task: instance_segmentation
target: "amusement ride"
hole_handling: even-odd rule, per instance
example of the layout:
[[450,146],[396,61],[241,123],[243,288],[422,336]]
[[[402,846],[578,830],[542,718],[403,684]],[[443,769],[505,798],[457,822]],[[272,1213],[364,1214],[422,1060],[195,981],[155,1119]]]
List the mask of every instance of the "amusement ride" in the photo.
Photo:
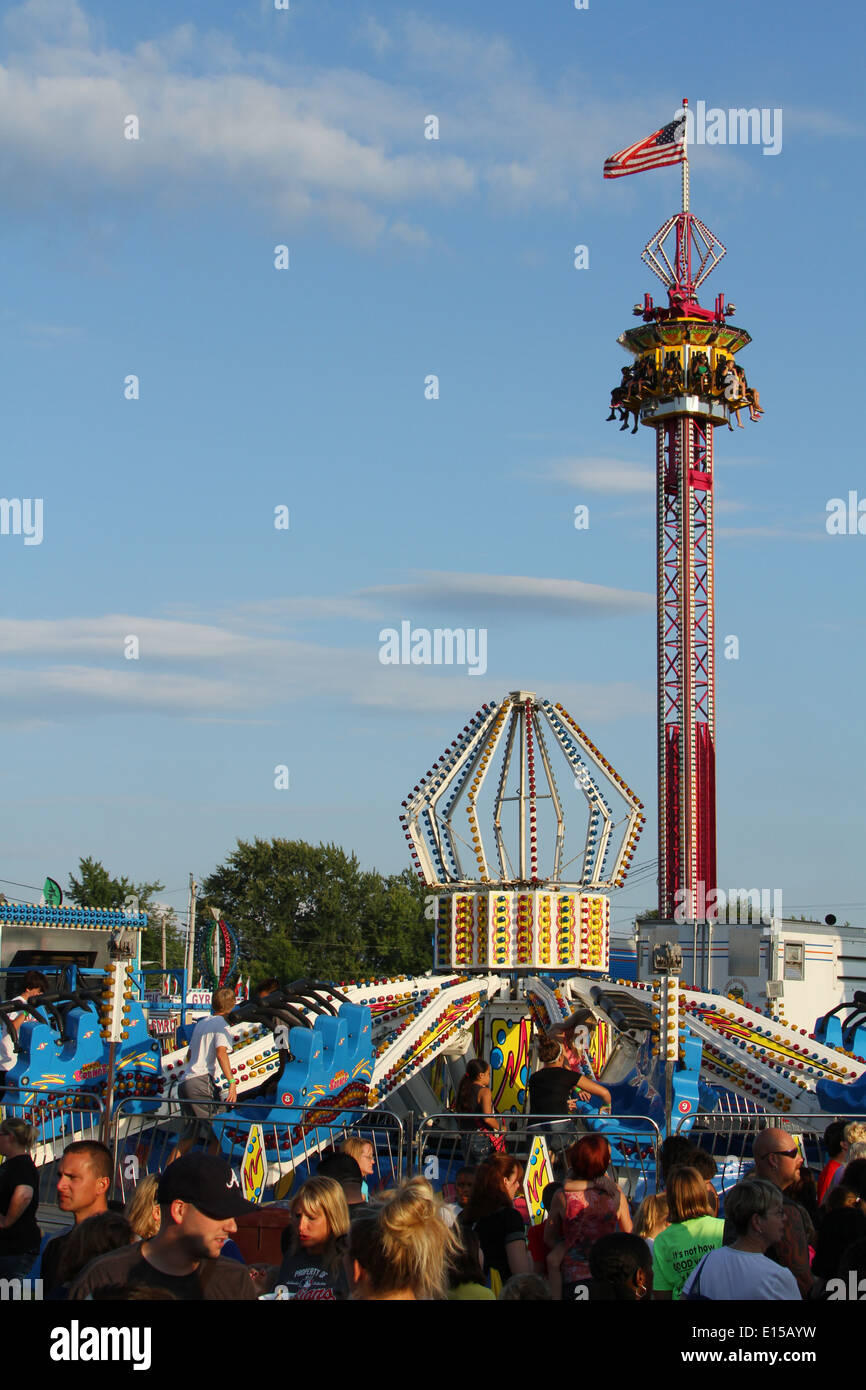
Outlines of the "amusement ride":
[[[237,1104],[214,1113],[213,1126],[223,1152],[243,1169],[245,1189],[257,1200],[280,1190],[341,1127],[416,1124],[438,1116],[443,1127],[467,1063],[474,1055],[490,1059],[494,1108],[502,1117],[523,1117],[536,1037],[582,1012],[585,1066],[611,1093],[610,1113],[583,1099],[569,1123],[606,1132],[623,1167],[655,1138],[691,1128],[713,1114],[807,1117],[810,1129],[822,1131],[832,1114],[866,1113],[866,996],[859,995],[817,1016],[811,1029],[786,1023],[768,991],[767,1008],[683,981],[681,938],[712,920],[703,906],[716,883],[716,750],[713,511],[715,430],[764,413],[736,357],[751,341],[721,292],[709,310],[696,297],[726,249],[689,207],[689,168],[682,121],[682,209],[667,219],[643,250],[643,260],[666,288],[666,305],[646,294],[618,341],[631,358],[611,396],[609,420],[654,431],[656,479],[658,692],[658,913],[648,979],[611,978],[610,894],[625,883],[645,819],[638,797],[561,702],[517,690],[477,708],[402,803],[400,822],[412,862],[430,895],[434,968],[420,977],[347,982],[293,981],[261,998],[241,998],[230,1019]],[[121,1156],[135,1151],[145,1118],[157,1139],[146,1159],[162,1162],[180,1130],[175,1093],[185,1074],[189,1029],[209,1009],[210,989],[237,980],[237,943],[231,926],[216,913],[191,943],[195,969],[160,972],[155,983],[140,967],[140,938],[147,918],[116,912],[1,902],[0,939],[35,947],[62,934],[76,944],[58,990],[29,1002],[6,1078],[5,1109],[38,1119],[45,1154],[81,1125],[81,1096],[91,1095],[104,1125],[115,1124]]]

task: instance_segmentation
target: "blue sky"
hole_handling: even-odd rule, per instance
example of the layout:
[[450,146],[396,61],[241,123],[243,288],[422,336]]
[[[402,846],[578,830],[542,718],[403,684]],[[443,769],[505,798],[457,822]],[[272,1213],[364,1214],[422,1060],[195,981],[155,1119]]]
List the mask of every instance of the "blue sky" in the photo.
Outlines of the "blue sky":
[[[862,13],[842,3],[728,5],[723,24],[695,10],[689,62],[671,57],[681,5],[460,2],[431,7],[294,0],[286,13],[267,2],[127,5],[28,0],[0,20],[0,175],[3,239],[0,357],[5,497],[44,499],[42,545],[0,535],[4,602],[0,618],[5,880],[39,886],[47,872],[62,880],[87,853],[135,879],[161,878],[179,908],[189,870],[206,875],[242,836],[331,839],[385,872],[405,865],[399,802],[480,704],[519,686],[561,700],[642,798],[649,818],[636,863],[656,857],[653,435],[606,425],[607,395],[624,359],[616,340],[644,291],[663,293],[639,258],[643,245],[679,203],[678,169],[604,182],[603,158],[670,120],[683,95],[711,106],[782,109],[783,149],[704,146],[692,152],[692,207],[729,248],[702,298],[724,291],[754,340],[741,359],[767,410],[761,424],[717,437],[717,635],[739,637],[740,660],[717,662],[720,884],[782,888],[786,908],[863,921],[863,537],[826,534],[827,499],[866,489],[859,425],[863,214]],[[488,672],[381,665],[378,633],[401,624],[488,629]],[[614,899],[617,923],[655,899],[653,883],[627,885]],[[706,50],[705,78],[676,76]],[[574,530],[574,506],[590,506],[589,530]],[[289,246],[290,270],[274,269],[274,246]],[[574,245],[589,247],[589,269],[573,269]],[[138,115],[140,140],[122,138],[127,115]],[[127,375],[140,377],[140,399],[123,398]],[[290,530],[274,529],[276,506],[290,508]],[[289,790],[274,789],[275,766],[289,767]],[[424,140],[427,115],[439,116],[439,140]],[[439,376],[439,400],[424,399],[427,375]],[[139,660],[124,659],[126,636],[139,638]]]

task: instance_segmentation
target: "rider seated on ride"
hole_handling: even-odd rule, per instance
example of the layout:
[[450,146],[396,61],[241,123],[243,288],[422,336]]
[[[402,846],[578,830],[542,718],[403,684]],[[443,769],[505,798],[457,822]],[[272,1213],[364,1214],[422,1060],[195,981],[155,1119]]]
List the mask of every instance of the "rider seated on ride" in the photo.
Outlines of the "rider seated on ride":
[[611,421],[616,418],[617,408],[621,406],[622,402],[630,392],[630,386],[632,375],[632,367],[628,365],[621,368],[621,383],[611,390],[610,413],[606,421]]
[[689,368],[689,389],[696,394],[706,394],[709,385],[710,377],[709,361],[705,352],[699,352],[692,356]]
[[682,363],[677,351],[669,351],[665,356],[662,372],[661,389],[663,394],[671,394],[680,391],[683,385],[683,376]]

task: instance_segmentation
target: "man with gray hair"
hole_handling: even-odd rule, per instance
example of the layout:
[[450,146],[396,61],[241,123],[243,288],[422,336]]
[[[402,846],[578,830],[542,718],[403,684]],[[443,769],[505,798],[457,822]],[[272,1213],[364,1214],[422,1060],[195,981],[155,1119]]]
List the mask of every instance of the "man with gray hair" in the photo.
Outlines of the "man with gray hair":
[[766,1256],[793,1274],[803,1298],[808,1298],[814,1281],[810,1266],[809,1245],[814,1244],[815,1234],[811,1219],[803,1207],[787,1195],[787,1191],[797,1180],[803,1160],[799,1147],[791,1134],[780,1128],[769,1128],[759,1132],[755,1137],[753,1152],[755,1162],[754,1177],[771,1182],[782,1194],[782,1236],[766,1248]]

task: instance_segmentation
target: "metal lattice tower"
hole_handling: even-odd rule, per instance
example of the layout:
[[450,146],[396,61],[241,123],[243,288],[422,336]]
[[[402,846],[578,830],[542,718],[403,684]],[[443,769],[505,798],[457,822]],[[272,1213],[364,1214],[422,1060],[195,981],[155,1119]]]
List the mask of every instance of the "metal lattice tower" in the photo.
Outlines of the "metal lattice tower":
[[694,920],[705,898],[717,885],[716,842],[716,737],[714,661],[714,430],[747,407],[752,418],[760,416],[757,393],[750,391],[733,355],[750,341],[749,334],[725,321],[736,310],[718,294],[713,311],[702,308],[696,298],[697,289],[725,254],[725,248],[688,209],[686,178],[682,212],[668,219],[644,249],[643,259],[668,288],[668,308],[655,307],[649,295],[633,310],[643,324],[622,334],[618,341],[636,358],[616,403],[625,429],[630,414],[656,432],[658,675],[659,867],[659,917],[670,922],[679,908],[684,920]]

